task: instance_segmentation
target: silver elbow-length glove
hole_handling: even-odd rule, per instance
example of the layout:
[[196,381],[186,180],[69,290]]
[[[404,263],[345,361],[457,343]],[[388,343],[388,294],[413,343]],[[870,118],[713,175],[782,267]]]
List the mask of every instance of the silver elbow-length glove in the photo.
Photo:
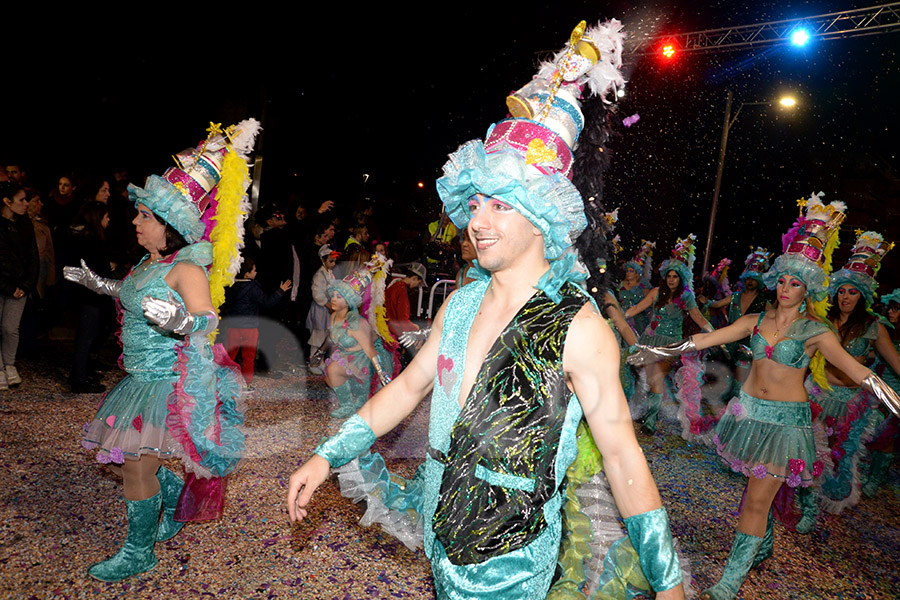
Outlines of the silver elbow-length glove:
[[215,330],[218,324],[218,318],[214,311],[206,311],[199,313],[190,313],[176,301],[170,292],[167,300],[146,296],[141,300],[141,305],[147,319],[161,328],[165,330],[174,332],[180,335],[206,335]]
[[863,379],[860,385],[866,391],[872,394],[881,402],[896,416],[900,417],[900,395],[884,381],[873,372]]
[[81,267],[65,266],[63,270],[64,278],[69,281],[83,285],[88,289],[94,292],[118,298],[120,289],[122,284],[121,280],[110,279],[101,277],[94,272],[88,267],[83,259],[80,261]]
[[697,351],[692,336],[684,340],[662,347],[635,344],[637,350],[626,358],[627,363],[633,366],[643,366],[679,356],[685,353]]

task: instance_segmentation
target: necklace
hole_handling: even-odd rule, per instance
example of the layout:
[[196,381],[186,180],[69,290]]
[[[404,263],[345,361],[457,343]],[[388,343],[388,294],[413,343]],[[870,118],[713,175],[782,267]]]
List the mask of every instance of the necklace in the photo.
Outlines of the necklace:
[[789,328],[791,324],[799,318],[799,315],[791,318],[789,322],[784,326],[779,326],[777,321],[777,317],[774,319],[776,327],[773,337],[773,340],[778,338],[779,334],[781,330]]

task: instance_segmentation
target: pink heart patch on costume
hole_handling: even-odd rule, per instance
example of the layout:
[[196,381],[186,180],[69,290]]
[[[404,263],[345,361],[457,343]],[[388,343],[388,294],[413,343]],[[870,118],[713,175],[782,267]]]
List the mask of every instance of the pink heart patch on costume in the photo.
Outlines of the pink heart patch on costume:
[[105,421],[108,426],[112,428],[114,425],[116,419],[116,415],[111,415],[107,417]]
[[454,364],[453,360],[442,354],[439,355],[437,363],[439,384],[443,385],[443,371],[452,371]]
[[454,364],[453,360],[443,355],[439,355],[438,360],[438,375],[439,383],[447,396],[450,397],[452,389],[458,378],[458,374],[452,371]]
[[765,352],[767,359],[771,359],[774,348],[774,346],[768,346],[768,344],[765,348]]

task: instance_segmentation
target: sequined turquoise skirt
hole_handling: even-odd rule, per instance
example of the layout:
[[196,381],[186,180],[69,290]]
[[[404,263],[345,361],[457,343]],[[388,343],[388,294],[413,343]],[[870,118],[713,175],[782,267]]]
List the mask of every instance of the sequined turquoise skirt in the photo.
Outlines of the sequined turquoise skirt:
[[97,461],[102,462],[122,463],[125,458],[136,459],[143,454],[153,454],[163,458],[172,457],[180,447],[170,434],[165,422],[168,413],[167,398],[172,393],[177,376],[153,381],[141,381],[131,375],[126,375],[103,399],[93,420],[84,426],[82,434],[82,445],[89,449],[98,449]]
[[738,397],[732,399],[717,426],[713,440],[720,456],[736,472],[759,479],[771,476],[784,479],[790,487],[809,486],[824,467],[816,458],[810,406],[808,402],[792,402],[765,400],[751,396],[742,389]]

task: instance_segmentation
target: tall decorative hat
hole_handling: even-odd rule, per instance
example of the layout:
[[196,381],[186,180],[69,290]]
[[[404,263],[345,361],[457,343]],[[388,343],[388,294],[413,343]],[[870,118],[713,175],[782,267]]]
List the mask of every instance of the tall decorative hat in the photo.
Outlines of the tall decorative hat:
[[626,270],[630,268],[634,270],[643,277],[649,279],[649,276],[652,271],[652,255],[655,248],[655,243],[647,240],[642,240],[641,245],[634,257],[625,263],[623,268]]
[[243,246],[244,224],[250,207],[247,192],[250,182],[247,160],[260,130],[260,123],[253,118],[222,129],[221,124],[210,123],[207,138],[196,147],[179,153],[175,158],[177,166],[169,169],[161,177],[154,175],[149,177],[144,188],[133,185],[128,186],[129,197],[136,205],[143,204],[182,235],[189,244],[211,242],[211,265],[208,270],[212,302],[217,309],[224,301],[224,288],[232,283],[240,268],[241,260],[240,250]]
[[336,280],[330,283],[327,288],[327,292],[329,296],[336,292],[347,302],[350,308],[356,308],[362,303],[364,294],[372,279],[372,275],[370,271],[364,267],[346,276],[340,280]]
[[742,282],[748,279],[754,279],[761,282],[764,274],[769,268],[769,260],[772,254],[764,248],[758,246],[745,258],[745,267],[739,278]]
[[771,267],[763,276],[763,283],[770,289],[774,289],[780,275],[791,275],[800,279],[806,286],[808,294],[814,302],[820,302],[825,298],[828,287],[828,276],[831,271],[831,256],[838,243],[838,234],[840,226],[845,217],[846,206],[843,202],[835,201],[827,205],[822,202],[823,192],[811,195],[809,199],[802,199],[797,202],[802,212],[791,229],[782,237],[783,247],[783,254],[776,259]]
[[874,278],[880,268],[882,259],[887,252],[893,248],[894,244],[885,242],[881,234],[871,231],[864,231],[858,230],[856,242],[853,247],[851,256],[843,268],[833,274],[830,280],[827,297],[832,298],[842,285],[849,284],[856,288],[864,296],[867,306],[871,306],[878,285]]
[[685,288],[693,292],[693,268],[695,260],[695,248],[696,236],[691,233],[685,238],[678,239],[675,246],[672,251],[672,256],[661,264],[659,271],[660,275],[664,278],[669,271],[675,271],[679,276]]
[[[602,213],[602,228],[605,233],[611,234],[618,220],[618,207],[614,210],[609,212]],[[608,241],[613,254],[613,259],[622,249],[620,236],[617,234]],[[602,274],[607,271],[608,267],[606,258],[601,256],[596,259],[597,269],[598,273]]]
[[717,292],[728,296],[731,292],[730,283],[728,279],[728,272],[732,261],[728,258],[722,258],[708,275],[715,280]]
[[444,175],[437,180],[437,189],[449,216],[458,227],[465,227],[469,220],[468,200],[477,194],[498,199],[512,206],[541,231],[545,246],[545,256],[552,266],[537,285],[552,298],[559,299],[558,290],[567,281],[583,279],[584,275],[576,267],[577,255],[570,247],[587,225],[582,197],[572,181],[573,152],[585,124],[580,102],[585,91],[603,98],[625,84],[621,74],[623,36],[621,22],[612,20],[587,28],[583,20],[573,31],[567,44],[550,62],[543,63],[534,79],[506,99],[512,117],[491,125],[484,141],[474,140],[462,145],[443,167]]

